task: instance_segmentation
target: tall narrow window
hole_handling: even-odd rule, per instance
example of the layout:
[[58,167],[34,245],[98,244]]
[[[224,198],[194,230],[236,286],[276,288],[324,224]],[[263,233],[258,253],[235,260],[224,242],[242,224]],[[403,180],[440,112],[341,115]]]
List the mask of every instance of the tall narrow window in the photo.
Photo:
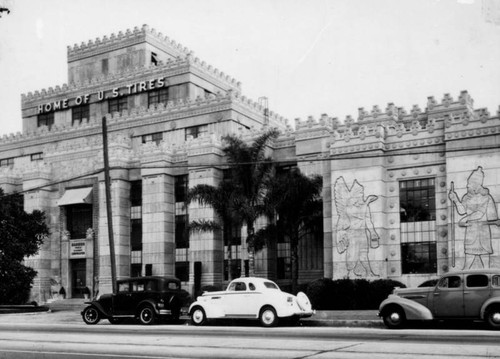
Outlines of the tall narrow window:
[[86,238],[86,233],[89,228],[92,228],[92,205],[84,204],[79,204],[75,205],[70,205],[66,207],[67,219],[67,228],[70,233],[72,239],[81,239]]
[[116,98],[108,100],[109,110],[108,112],[111,113],[117,112],[121,112],[128,109],[128,101],[127,97],[118,97],[120,98]]
[[39,114],[37,118],[37,127],[47,126],[50,129],[54,124],[54,114],[52,111],[51,113],[47,113]]
[[142,181],[140,180],[130,182],[130,190],[131,212],[130,219],[130,240],[131,262],[131,276],[140,276],[142,272],[142,251],[143,247],[142,238],[143,227],[142,222]]
[[181,175],[175,177],[175,202],[185,202],[186,200],[188,189],[188,175]]
[[437,273],[437,261],[435,231],[435,179],[434,178],[423,179],[400,181],[400,224],[402,267],[402,274],[421,273]]
[[103,75],[107,75],[109,71],[109,64],[108,59],[102,59],[101,64],[101,70]]
[[175,239],[176,247],[177,249],[184,248],[189,248],[189,235],[187,225],[187,215],[176,215],[175,218]]
[[189,281],[189,263],[188,261],[184,261],[182,262],[176,262],[175,265],[175,276],[181,281],[185,282]]
[[74,125],[76,121],[80,122],[80,123],[85,119],[89,120],[89,105],[83,105],[81,106],[73,107],[72,110],[72,124]]

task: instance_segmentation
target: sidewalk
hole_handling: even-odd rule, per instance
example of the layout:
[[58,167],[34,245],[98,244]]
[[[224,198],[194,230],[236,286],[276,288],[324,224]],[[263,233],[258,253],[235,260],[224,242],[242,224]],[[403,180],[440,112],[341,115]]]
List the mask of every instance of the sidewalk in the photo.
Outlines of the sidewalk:
[[[36,311],[15,312],[3,311],[0,307],[0,323],[55,323],[59,324],[72,323],[83,323],[80,313],[85,306],[82,300],[73,300],[75,301],[55,302],[37,308]],[[377,310],[364,310],[360,311],[319,311],[310,318],[306,318],[301,320],[304,326],[320,326],[343,327],[384,327],[382,320],[377,316]],[[181,318],[185,323],[189,323],[189,317],[186,316]]]

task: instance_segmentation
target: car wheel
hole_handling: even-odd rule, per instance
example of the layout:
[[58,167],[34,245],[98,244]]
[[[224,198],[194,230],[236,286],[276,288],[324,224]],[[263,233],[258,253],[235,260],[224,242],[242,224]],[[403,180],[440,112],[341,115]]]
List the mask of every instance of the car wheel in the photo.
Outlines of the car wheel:
[[385,325],[390,329],[399,329],[403,327],[406,321],[406,317],[404,312],[402,308],[396,306],[392,306],[384,310],[383,315],[383,320]]
[[485,318],[487,323],[492,329],[496,329],[496,330],[500,329],[500,306],[493,306],[495,307],[488,308]]
[[115,318],[112,317],[108,318],[108,321],[112,324],[116,325],[117,324],[121,324],[123,322],[123,318]]
[[262,326],[267,327],[271,327],[276,325],[278,321],[278,318],[275,309],[269,306],[262,308],[259,317]]
[[89,325],[93,325],[97,324],[100,320],[100,314],[96,307],[91,306],[87,306],[82,313],[82,317],[85,323]]
[[142,307],[139,312],[139,320],[141,324],[146,325],[150,325],[155,323],[156,317],[154,309],[150,306],[148,305],[143,307]]
[[203,325],[206,321],[206,315],[204,310],[200,307],[195,307],[191,312],[191,321],[194,325],[199,326]]

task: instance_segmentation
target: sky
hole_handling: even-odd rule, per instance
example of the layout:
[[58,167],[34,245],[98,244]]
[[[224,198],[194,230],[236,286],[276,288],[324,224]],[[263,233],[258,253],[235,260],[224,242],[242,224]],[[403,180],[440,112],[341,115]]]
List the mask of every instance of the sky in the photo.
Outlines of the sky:
[[425,109],[428,96],[434,96],[439,102],[447,92],[456,100],[461,90],[467,90],[474,100],[474,108],[486,107],[495,115],[500,106],[500,0],[143,0],[0,0],[0,4],[11,9],[10,14],[1,13],[0,26],[0,135],[22,131],[21,94],[67,83],[67,47],[146,24],[193,51],[195,56],[242,83],[242,95],[257,101],[259,97],[267,96],[270,110],[288,119],[293,127],[294,118],[320,117],[322,113],[344,120],[347,115],[357,117],[359,106],[369,110],[376,104],[383,110],[391,102],[410,111],[415,103]]

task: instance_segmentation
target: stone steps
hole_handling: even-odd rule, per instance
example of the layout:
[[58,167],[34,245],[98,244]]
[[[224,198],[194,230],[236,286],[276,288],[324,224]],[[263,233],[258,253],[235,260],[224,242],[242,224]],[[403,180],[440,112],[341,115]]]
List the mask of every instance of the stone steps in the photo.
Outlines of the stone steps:
[[76,298],[72,298],[70,299],[61,299],[52,301],[45,304],[46,306],[50,308],[51,311],[76,311],[81,310],[85,307],[85,303],[84,302],[88,301],[91,299]]

